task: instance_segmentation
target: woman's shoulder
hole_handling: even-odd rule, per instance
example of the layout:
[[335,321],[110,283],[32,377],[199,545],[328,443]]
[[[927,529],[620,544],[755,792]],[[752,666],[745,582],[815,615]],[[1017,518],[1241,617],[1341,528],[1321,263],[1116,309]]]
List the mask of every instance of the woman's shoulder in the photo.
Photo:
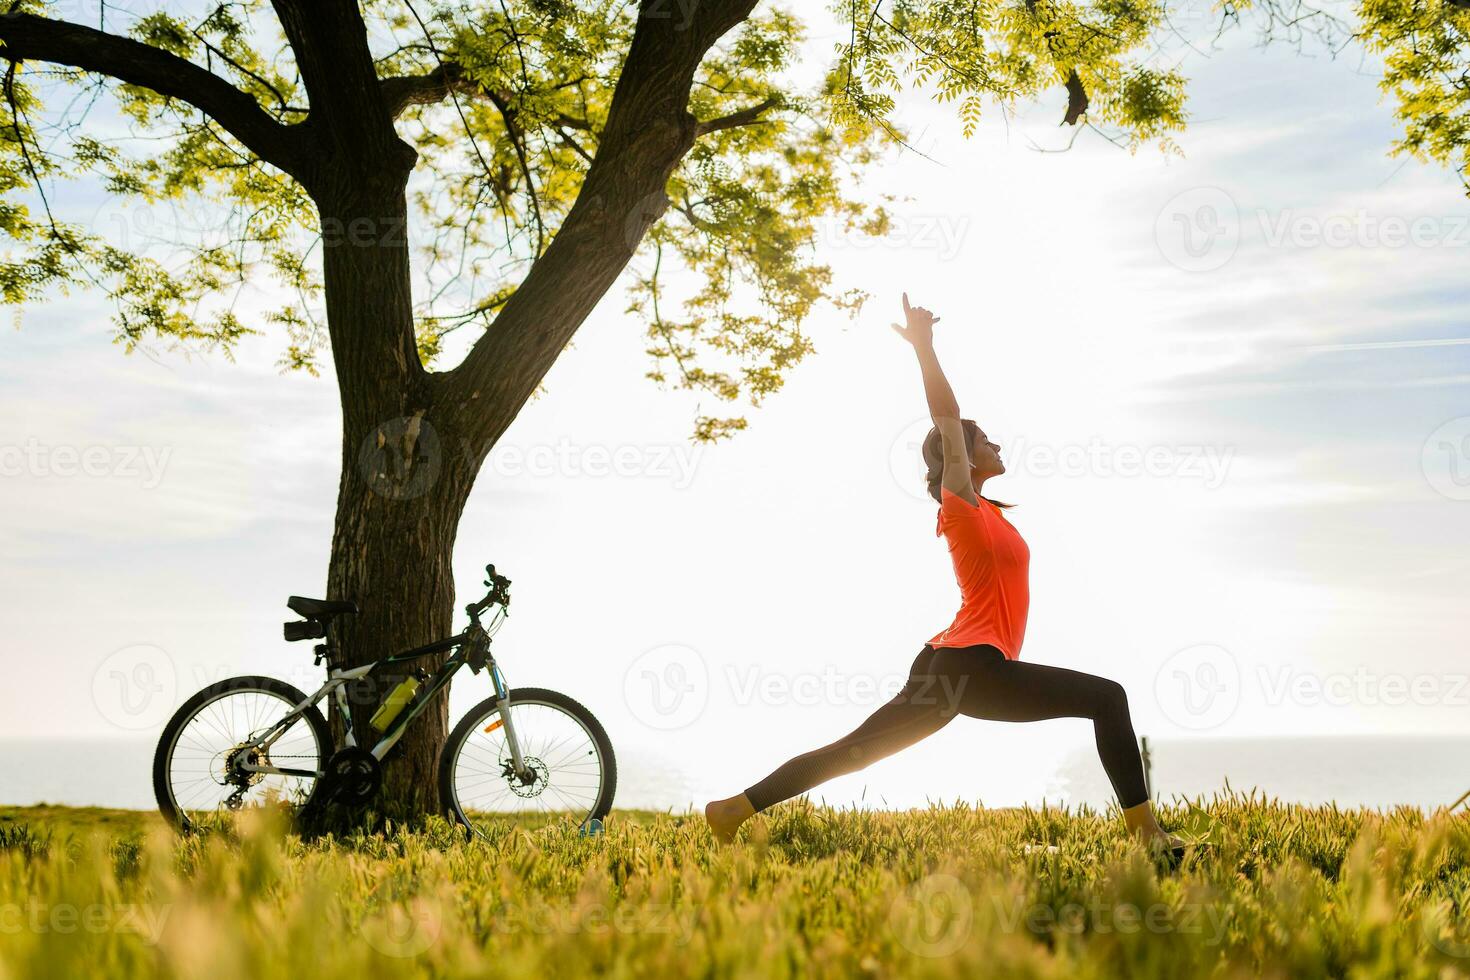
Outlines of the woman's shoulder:
[[993,511],[994,505],[983,498],[979,498],[973,503],[947,489],[942,489],[940,505],[937,514],[936,535],[944,535],[947,529],[968,526],[985,521],[988,513]]
[[946,488],[941,488],[940,497],[940,512],[952,511],[963,513],[975,513],[982,512],[984,507],[990,503],[982,497],[978,497],[974,503]]

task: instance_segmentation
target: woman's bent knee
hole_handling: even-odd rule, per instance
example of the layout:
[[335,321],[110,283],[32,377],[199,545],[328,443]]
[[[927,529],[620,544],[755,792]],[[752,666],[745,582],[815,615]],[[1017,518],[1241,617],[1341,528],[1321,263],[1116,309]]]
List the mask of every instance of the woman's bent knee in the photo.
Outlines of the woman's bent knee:
[[1101,678],[1095,695],[1098,715],[1103,715],[1126,718],[1130,715],[1127,693],[1121,684],[1115,681]]

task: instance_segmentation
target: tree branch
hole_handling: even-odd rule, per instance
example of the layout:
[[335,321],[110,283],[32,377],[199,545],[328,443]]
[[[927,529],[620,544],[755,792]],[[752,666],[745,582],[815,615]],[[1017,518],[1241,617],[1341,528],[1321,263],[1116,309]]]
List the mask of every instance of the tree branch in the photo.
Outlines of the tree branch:
[[553,129],[562,142],[575,152],[589,165],[593,163],[594,159],[590,153],[586,150],[560,125],[555,125]]
[[292,112],[305,115],[308,110],[304,108],[290,105],[284,94],[270,81],[258,73],[241,64],[212,43],[196,29],[190,31],[211,56],[219,58],[237,71],[255,81],[275,96],[279,109],[283,112]]
[[1084,86],[1075,68],[1070,71],[1065,83],[1068,96],[1068,106],[1063,121],[1063,125],[1075,125],[1086,111],[1089,105],[1089,99]]
[[695,131],[697,137],[711,132],[769,121],[757,118],[765,111],[779,105],[780,101],[772,96],[758,104],[724,116],[698,122]]
[[323,147],[335,161],[360,173],[375,173],[386,164],[395,178],[405,180],[417,159],[417,153],[397,136],[381,96],[381,87],[358,0],[271,0],[289,44],[309,100],[311,120],[307,123],[322,134]]
[[487,90],[486,94],[498,111],[504,121],[507,133],[517,157],[531,205],[536,229],[536,256],[540,256],[544,250],[545,238],[545,227],[533,174],[529,164],[522,132],[516,120],[517,112],[498,94]]
[[303,143],[294,127],[280,123],[263,110],[255,98],[211,72],[183,58],[138,41],[80,25],[23,13],[0,14],[0,57],[13,63],[27,60],[42,61],[93,72],[188,103],[208,115],[256,155],[284,171],[296,175],[304,157]]
[[[397,118],[410,106],[435,104],[455,93],[481,98],[488,98],[499,106],[509,103],[513,96],[507,91],[492,92],[465,77],[463,66],[457,62],[447,61],[428,73],[410,76],[391,76],[381,80],[380,89],[383,100],[391,116]],[[593,132],[593,127],[588,121],[559,111],[555,116],[548,117],[548,122],[565,141],[568,137],[559,130],[565,129]],[[585,151],[573,144],[585,158]],[[553,88],[566,87],[567,82]]]
[[453,424],[489,445],[500,437],[587,317],[625,268],[647,231],[669,205],[665,186],[675,168],[694,143],[698,122],[689,113],[688,100],[698,66],[713,43],[749,15],[757,0],[700,0],[682,21],[662,0],[642,0],[636,29],[616,85],[594,159],[574,203],[559,229],[491,325],[459,366],[442,377],[447,398],[462,406]]
[[594,127],[586,120],[563,113],[559,112],[555,118],[555,123],[563,127],[588,132],[592,132]]
[[396,118],[410,106],[432,104],[443,100],[455,89],[467,90],[471,87],[465,83],[462,66],[454,62],[446,62],[428,73],[414,76],[393,76],[382,79],[380,83],[381,96],[391,117]]

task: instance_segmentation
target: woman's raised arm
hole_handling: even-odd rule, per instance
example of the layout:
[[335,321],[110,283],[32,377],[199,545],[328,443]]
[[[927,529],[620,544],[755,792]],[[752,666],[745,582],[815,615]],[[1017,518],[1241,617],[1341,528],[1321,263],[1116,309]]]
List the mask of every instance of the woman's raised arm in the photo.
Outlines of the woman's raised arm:
[[924,307],[912,307],[905,292],[902,299],[906,325],[892,324],[893,329],[913,346],[919,361],[930,414],[941,435],[943,459],[942,486],[972,505],[979,505],[972,482],[968,441],[961,420],[958,402],[938,360],[933,344],[933,325],[940,320]]

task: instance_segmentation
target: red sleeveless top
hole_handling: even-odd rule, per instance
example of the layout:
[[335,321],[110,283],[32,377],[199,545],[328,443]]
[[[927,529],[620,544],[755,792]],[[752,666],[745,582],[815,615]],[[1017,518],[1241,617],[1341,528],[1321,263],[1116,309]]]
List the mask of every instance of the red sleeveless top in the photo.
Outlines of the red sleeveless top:
[[975,507],[947,489],[942,489],[936,534],[946,538],[963,604],[950,626],[928,641],[932,647],[962,647],[989,643],[1002,651],[1008,659],[1018,659],[1024,636],[1029,604],[1029,549],[1017,530],[1002,515],[1001,509],[982,498]]

